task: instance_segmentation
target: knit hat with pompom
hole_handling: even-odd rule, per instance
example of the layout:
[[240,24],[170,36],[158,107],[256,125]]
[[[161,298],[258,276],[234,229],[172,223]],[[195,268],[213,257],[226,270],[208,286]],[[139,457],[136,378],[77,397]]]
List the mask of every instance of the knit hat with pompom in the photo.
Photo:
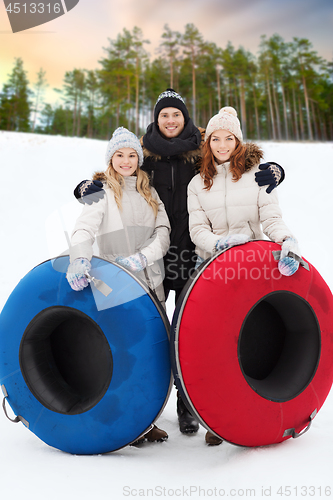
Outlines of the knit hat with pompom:
[[134,149],[137,153],[138,157],[138,166],[141,167],[143,163],[143,151],[139,140],[136,135],[131,132],[127,129],[123,127],[118,127],[114,132],[108,144],[106,153],[105,157],[105,161],[108,166],[111,159],[117,150],[124,148],[130,148]]
[[243,142],[243,137],[242,133],[239,119],[237,117],[237,111],[232,107],[226,107],[222,108],[217,115],[213,116],[208,123],[205,134],[205,140],[215,131],[222,129],[230,132],[238,138],[240,142]]

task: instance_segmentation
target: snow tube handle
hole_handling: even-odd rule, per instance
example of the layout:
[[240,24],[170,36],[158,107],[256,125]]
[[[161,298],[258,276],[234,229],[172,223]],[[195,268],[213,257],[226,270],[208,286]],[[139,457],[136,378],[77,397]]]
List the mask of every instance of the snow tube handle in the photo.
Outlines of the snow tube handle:
[[[288,257],[290,257],[294,259],[300,263],[307,271],[310,271],[309,264],[305,261],[299,256],[298,255],[293,253],[294,252],[289,252],[288,255]],[[280,258],[281,251],[277,250],[273,250],[272,253],[275,260],[278,261]]]
[[14,418],[16,419],[11,419],[8,415],[5,404],[8,394],[6,389],[4,385],[2,385],[1,388],[4,396],[2,404],[3,412],[4,410],[5,415],[8,419],[9,420],[14,423],[17,423],[21,421],[28,429],[29,427],[29,422],[19,415]]
[[308,425],[304,430],[299,433],[298,434],[295,430],[295,428],[288,429],[284,431],[283,437],[292,436],[293,438],[297,438],[301,436],[307,432],[310,429],[312,422],[313,419],[317,413],[317,407],[312,413],[309,418],[310,418],[309,424]]
[[104,282],[103,281],[92,276],[87,272],[85,272],[85,276],[86,276],[88,283],[93,282],[93,283],[98,291],[99,290],[106,298],[112,291],[112,289]]

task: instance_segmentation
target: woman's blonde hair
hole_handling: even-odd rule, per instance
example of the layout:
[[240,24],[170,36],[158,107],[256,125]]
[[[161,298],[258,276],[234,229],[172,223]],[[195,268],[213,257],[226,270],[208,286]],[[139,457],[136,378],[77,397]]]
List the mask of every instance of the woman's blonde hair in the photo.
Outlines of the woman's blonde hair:
[[[158,202],[152,195],[149,182],[149,178],[147,174],[138,167],[137,168],[133,175],[137,177],[136,188],[139,193],[153,210],[156,219],[158,210]],[[107,169],[105,173],[106,180],[109,187],[113,190],[115,199],[117,206],[120,210],[122,209],[121,198],[122,200],[123,188],[125,184],[123,176],[114,170],[112,163],[112,158],[111,158]]]

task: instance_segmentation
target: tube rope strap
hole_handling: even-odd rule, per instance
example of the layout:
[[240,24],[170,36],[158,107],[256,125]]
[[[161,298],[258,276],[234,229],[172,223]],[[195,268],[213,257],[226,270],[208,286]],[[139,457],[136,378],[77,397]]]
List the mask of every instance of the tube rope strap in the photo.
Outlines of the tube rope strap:
[[292,436],[293,438],[297,438],[301,436],[307,432],[310,429],[312,422],[313,419],[317,413],[317,408],[316,408],[309,417],[310,421],[308,425],[304,430],[299,433],[298,434],[295,430],[295,428],[286,429],[284,432],[283,437]]

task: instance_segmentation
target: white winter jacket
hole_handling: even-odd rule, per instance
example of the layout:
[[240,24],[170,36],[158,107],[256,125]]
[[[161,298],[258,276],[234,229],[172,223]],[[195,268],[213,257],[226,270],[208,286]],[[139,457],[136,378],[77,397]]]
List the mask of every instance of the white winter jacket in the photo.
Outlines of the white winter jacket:
[[282,219],[282,214],[278,202],[276,190],[267,195],[266,190],[267,186],[259,187],[255,179],[255,175],[262,153],[256,145],[250,143],[247,158],[248,163],[246,171],[237,182],[233,181],[229,162],[220,165],[216,165],[217,173],[213,180],[213,184],[210,190],[205,190],[204,182],[200,174],[196,175],[188,185],[188,203],[190,236],[196,247],[196,253],[205,260],[215,252],[215,246],[220,237],[225,237],[229,234],[247,234],[251,240],[264,239],[264,234],[275,242],[282,243],[287,237],[294,237]]
[[70,258],[71,262],[77,258],[82,257],[91,260],[93,253],[93,245],[96,237],[100,257],[112,262],[119,256],[125,257],[140,252],[146,256],[148,264],[146,270],[136,274],[142,279],[146,281],[150,287],[155,290],[159,300],[164,301],[164,295],[162,283],[164,275],[163,258],[169,247],[170,224],[163,204],[154,188],[151,188],[152,194],[159,201],[158,212],[156,219],[152,209],[136,189],[136,176],[124,177],[125,182],[122,199],[122,210],[118,209],[112,190],[104,183],[105,194],[102,199],[90,205],[85,204],[82,212],[76,222],[71,239]]

